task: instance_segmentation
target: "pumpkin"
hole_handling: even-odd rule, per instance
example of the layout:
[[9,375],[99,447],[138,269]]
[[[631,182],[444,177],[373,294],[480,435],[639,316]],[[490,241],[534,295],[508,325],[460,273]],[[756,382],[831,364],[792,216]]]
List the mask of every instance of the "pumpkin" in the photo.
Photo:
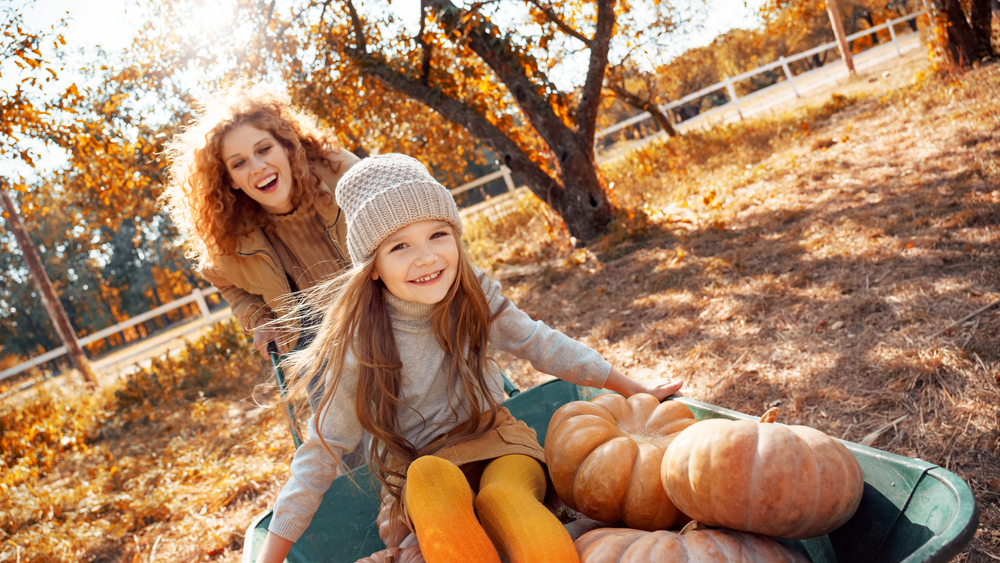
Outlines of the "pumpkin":
[[687,561],[702,563],[808,563],[809,559],[797,551],[765,536],[730,530],[700,530],[678,533],[667,531],[650,532],[623,528],[604,528],[589,532],[578,539],[575,544],[579,552],[581,563],[661,563],[674,561],[681,562]]
[[420,457],[409,465],[404,493],[405,505],[418,540],[421,552],[427,563],[451,563],[459,561],[471,563],[500,563],[499,555],[475,516],[473,504],[473,493],[463,472],[453,462],[430,455]]
[[709,419],[701,421],[684,430],[670,445],[662,463],[661,474],[663,486],[677,507],[696,520],[705,524],[790,539],[802,539],[826,534],[843,525],[856,511],[861,499],[864,481],[859,463],[842,442],[807,426],[789,426],[746,420]]
[[675,523],[681,515],[664,491],[660,479],[660,467],[665,450],[678,433],[695,423],[692,413],[685,405],[674,401],[660,402],[650,394],[636,394],[628,399],[616,394],[602,394],[589,401],[576,401],[565,404],[555,412],[548,426],[545,442],[545,457],[554,488],[560,499],[572,508],[595,520],[612,523],[622,521],[629,527],[646,530],[666,529]]
[[484,471],[480,481],[480,489],[475,501],[475,505],[484,529],[496,547],[514,563],[578,563],[577,552],[570,534],[556,516],[542,504],[547,486],[545,473],[540,463],[531,457],[513,454],[501,457],[491,462]]

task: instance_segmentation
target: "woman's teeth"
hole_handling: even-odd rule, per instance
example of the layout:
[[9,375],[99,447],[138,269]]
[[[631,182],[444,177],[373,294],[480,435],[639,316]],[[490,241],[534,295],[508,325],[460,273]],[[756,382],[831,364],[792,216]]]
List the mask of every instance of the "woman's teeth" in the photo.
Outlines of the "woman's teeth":
[[258,189],[262,189],[277,179],[277,174],[272,174],[259,182],[256,186]]
[[425,277],[413,280],[414,283],[422,283],[437,278],[441,274],[441,270],[433,274],[426,276]]

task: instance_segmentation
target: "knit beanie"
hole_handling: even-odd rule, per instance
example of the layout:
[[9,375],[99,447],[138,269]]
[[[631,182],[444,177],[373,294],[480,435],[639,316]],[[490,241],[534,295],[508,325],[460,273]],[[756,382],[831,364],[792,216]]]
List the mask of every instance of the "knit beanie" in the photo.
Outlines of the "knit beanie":
[[424,165],[412,157],[400,154],[386,154],[366,158],[352,166],[337,183],[336,199],[347,221],[347,243],[352,262],[361,263],[373,255],[382,241],[401,228],[416,222],[426,220],[440,220],[452,224],[461,235],[462,225],[457,206],[451,193],[431,176]]

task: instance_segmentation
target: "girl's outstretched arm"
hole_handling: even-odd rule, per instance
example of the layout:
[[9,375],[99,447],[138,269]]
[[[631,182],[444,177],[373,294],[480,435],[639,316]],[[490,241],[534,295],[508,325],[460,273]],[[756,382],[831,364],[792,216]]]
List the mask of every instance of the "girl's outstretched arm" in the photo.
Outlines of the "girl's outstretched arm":
[[637,393],[647,393],[662,401],[668,396],[677,392],[684,382],[663,378],[644,380],[633,379],[612,367],[604,386],[605,389],[612,390],[628,397]]
[[293,542],[269,531],[257,557],[257,563],[282,563],[287,556],[293,544]]

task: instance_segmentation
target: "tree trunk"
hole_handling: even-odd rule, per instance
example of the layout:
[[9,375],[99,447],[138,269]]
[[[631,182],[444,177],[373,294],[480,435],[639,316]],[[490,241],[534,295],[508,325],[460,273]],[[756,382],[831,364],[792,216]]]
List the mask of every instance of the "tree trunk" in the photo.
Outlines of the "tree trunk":
[[994,15],[994,0],[973,0],[971,14],[971,26],[974,32],[979,48],[979,54],[981,58],[991,55],[1000,55],[994,46],[991,45],[992,26],[991,25]]
[[840,53],[851,75],[855,73],[851,49],[846,40],[846,37],[839,8],[837,4],[836,0],[827,0],[826,6],[835,35]]
[[943,4],[942,12],[947,20],[946,30],[948,42],[944,49],[946,55],[954,66],[962,70],[971,67],[972,63],[978,59],[978,45],[975,33],[966,18],[961,6],[960,0],[942,0]]
[[4,188],[0,186],[0,206],[5,212],[8,230],[13,233],[24,258],[26,264],[48,314],[59,337],[62,341],[74,367],[79,370],[88,385],[96,386],[97,378],[76,337],[75,333],[31,240],[20,218],[18,211]]

